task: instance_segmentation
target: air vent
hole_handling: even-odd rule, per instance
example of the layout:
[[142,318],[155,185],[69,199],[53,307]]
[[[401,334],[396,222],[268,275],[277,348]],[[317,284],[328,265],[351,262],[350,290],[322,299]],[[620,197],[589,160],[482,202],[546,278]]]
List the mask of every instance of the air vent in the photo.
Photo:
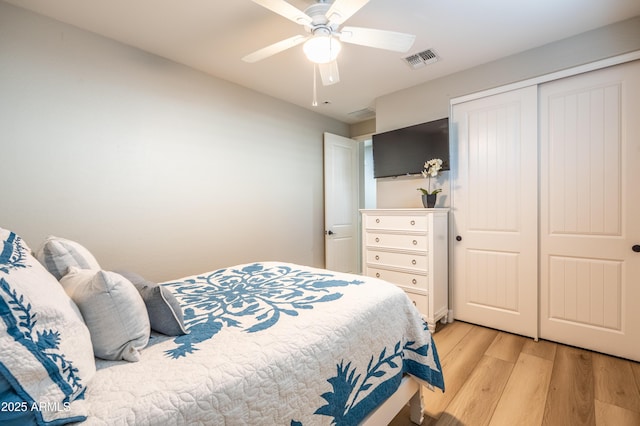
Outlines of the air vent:
[[371,108],[365,108],[360,110],[359,110],[348,113],[349,116],[355,119],[364,120],[364,119],[373,118],[375,115],[375,110]]
[[437,62],[440,58],[437,54],[433,49],[428,49],[421,52],[419,52],[403,58],[404,61],[413,69],[418,69],[430,64]]

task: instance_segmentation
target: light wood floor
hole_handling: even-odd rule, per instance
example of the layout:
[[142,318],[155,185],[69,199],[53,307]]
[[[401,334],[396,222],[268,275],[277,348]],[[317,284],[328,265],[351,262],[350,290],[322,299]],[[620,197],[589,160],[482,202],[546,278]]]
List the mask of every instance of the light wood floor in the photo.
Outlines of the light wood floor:
[[[542,340],[536,342],[531,339],[462,322],[456,321],[450,324],[439,325],[434,337],[444,373],[446,393],[424,389],[425,419],[422,425],[489,425],[493,426],[530,425],[610,425],[615,426],[640,425],[640,363],[630,361]],[[411,425],[406,407],[392,422],[392,426]]]

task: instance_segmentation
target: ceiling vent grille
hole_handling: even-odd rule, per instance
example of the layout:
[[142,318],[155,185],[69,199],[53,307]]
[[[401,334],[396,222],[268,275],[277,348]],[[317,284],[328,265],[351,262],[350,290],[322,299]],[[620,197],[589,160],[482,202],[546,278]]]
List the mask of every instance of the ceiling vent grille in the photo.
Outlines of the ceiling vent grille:
[[370,108],[365,108],[360,110],[359,110],[348,113],[348,114],[351,118],[358,119],[362,120],[375,117],[376,113],[374,109]]
[[418,69],[430,64],[437,62],[440,58],[437,54],[433,49],[428,49],[423,51],[413,54],[403,58],[404,61],[413,69]]

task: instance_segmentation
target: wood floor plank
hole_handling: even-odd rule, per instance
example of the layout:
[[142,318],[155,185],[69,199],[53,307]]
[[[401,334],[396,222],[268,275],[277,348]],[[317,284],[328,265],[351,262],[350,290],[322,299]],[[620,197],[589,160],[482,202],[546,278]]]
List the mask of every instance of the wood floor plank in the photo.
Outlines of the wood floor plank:
[[[640,414],[635,408],[640,402],[640,363],[621,359],[542,340],[538,342],[525,338],[519,357],[513,367],[489,421],[491,426],[586,425],[640,426]],[[491,382],[488,376],[485,357],[501,364],[512,358],[519,339],[507,333],[457,321],[446,325],[433,335],[437,345],[445,355],[441,356],[447,392],[443,394],[439,391],[432,392],[425,389],[424,396],[426,406],[425,419],[421,426],[432,426],[436,424],[473,426],[486,423],[487,412],[492,410],[495,383],[483,387],[483,381]],[[394,426],[410,426],[409,409],[404,409],[390,425]],[[484,407],[477,408],[478,401],[484,401]]]
[[506,385],[514,365],[513,363],[484,355],[466,382],[446,409],[446,416],[442,415],[436,424],[437,426],[458,425],[487,425],[491,418]]
[[599,426],[636,426],[640,425],[640,413],[625,409],[620,407],[596,400],[595,403],[595,408],[596,424]]
[[519,357],[490,422],[491,426],[515,425],[522,426],[541,426],[544,412],[545,403],[553,369],[553,361],[522,352]]
[[635,412],[640,413],[640,393],[638,389],[630,361],[604,355],[597,353],[592,353],[593,363],[595,392],[595,399],[613,405],[627,409]]
[[518,335],[506,333],[499,333],[487,350],[485,354],[508,362],[515,363],[517,360],[524,344],[527,339]]
[[439,356],[442,359],[456,346],[469,331],[473,329],[472,325],[468,323],[457,321],[453,321],[455,322],[444,325],[439,324],[433,336]]
[[592,352],[562,345],[557,346],[555,359],[542,424],[552,426],[559,425],[595,425],[594,391],[592,357]]
[[522,352],[526,353],[546,359],[552,361],[554,360],[557,345],[556,343],[544,340],[535,341],[531,339],[527,339],[523,345]]
[[439,391],[431,392],[428,391],[424,393],[425,412],[428,416],[439,419],[442,413],[468,378],[471,373],[476,367],[482,356],[497,334],[497,331],[481,327],[473,326],[471,331],[467,333],[451,351],[445,356],[441,358],[441,364],[443,371],[446,392],[443,393]]
[[636,362],[631,362],[631,367],[633,371],[636,383],[636,385],[639,391],[640,391],[640,363]]

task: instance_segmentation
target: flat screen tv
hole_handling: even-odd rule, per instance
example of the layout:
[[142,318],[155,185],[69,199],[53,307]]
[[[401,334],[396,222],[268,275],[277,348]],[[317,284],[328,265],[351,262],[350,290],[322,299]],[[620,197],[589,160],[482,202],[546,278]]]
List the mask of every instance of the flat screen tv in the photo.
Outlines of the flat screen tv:
[[448,118],[441,119],[403,128],[378,134],[374,134],[372,140],[374,177],[379,178],[420,174],[425,162],[434,158],[439,158],[443,160],[443,170],[449,170],[449,127]]

